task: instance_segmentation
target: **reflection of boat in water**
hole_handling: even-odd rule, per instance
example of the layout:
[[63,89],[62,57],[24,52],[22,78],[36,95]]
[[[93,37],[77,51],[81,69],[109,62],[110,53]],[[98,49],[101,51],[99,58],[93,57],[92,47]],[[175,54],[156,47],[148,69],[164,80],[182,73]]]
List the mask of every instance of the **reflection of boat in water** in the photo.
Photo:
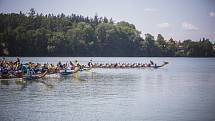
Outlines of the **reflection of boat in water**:
[[8,86],[12,85],[13,88],[21,89],[21,90],[25,88],[27,84],[27,81],[22,79],[23,78],[12,78],[8,79],[0,79],[0,85],[4,85]]
[[17,87],[22,90],[23,89],[30,83],[39,83],[44,85],[49,88],[51,88],[54,86],[50,83],[49,83],[50,81],[45,78],[41,79],[44,74],[42,74],[39,76],[40,75],[36,76],[28,77],[26,76],[22,78],[14,78],[4,79],[0,79],[0,85],[5,85],[9,86],[11,85],[14,87],[12,88],[17,88]]

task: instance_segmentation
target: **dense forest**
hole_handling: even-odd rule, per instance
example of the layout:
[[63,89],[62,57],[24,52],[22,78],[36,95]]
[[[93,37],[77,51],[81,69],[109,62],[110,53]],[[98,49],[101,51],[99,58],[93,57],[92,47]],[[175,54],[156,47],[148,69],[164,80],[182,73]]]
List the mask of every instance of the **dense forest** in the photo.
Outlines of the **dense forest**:
[[30,9],[29,14],[17,13],[12,13],[8,14],[2,13],[0,15],[0,56],[164,56],[173,57],[177,56],[200,57],[210,57],[215,56],[215,45],[205,38],[195,41],[192,40],[176,41],[171,38],[170,40],[165,40],[161,34],[158,34],[156,38],[148,32],[143,39],[141,36],[141,32],[136,29],[134,25],[123,21],[119,22],[115,22],[111,19],[104,17],[99,17],[96,15],[93,17],[86,17],[74,14],[67,16],[63,14],[55,15],[51,14],[45,15],[36,13],[34,9]]

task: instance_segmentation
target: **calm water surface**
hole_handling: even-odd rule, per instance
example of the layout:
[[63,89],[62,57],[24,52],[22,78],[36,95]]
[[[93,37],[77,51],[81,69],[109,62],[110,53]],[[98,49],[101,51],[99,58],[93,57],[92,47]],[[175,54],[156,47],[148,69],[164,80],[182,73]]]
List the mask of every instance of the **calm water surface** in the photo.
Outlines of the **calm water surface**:
[[[137,62],[148,62],[151,60],[160,64],[164,61],[170,62],[170,64],[160,69],[96,69],[86,72],[81,72],[69,77],[59,77],[59,75],[52,75],[36,82],[34,81],[24,82],[21,80],[1,80],[0,89],[0,121],[31,121],[45,121],[49,120],[54,121],[62,120],[67,121],[96,121],[94,120],[103,121],[176,121],[215,121],[215,58],[87,58],[64,58],[60,57],[56,58],[37,58],[21,58],[24,63],[29,61],[43,63],[56,63],[60,60],[64,62],[77,59],[82,63],[86,63],[91,59],[95,62],[99,62],[103,63],[108,62],[124,62],[128,63]],[[7,58],[12,60],[16,58]]]

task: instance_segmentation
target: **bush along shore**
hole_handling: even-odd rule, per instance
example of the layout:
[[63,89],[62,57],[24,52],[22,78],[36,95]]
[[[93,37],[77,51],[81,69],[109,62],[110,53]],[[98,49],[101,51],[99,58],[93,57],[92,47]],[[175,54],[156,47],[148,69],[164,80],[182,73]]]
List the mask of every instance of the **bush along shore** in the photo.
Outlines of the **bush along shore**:
[[45,15],[37,13],[31,8],[28,14],[18,13],[0,13],[0,56],[102,56],[122,57],[121,56],[135,57],[133,56],[142,57],[148,56],[153,57],[155,56],[160,57],[215,57],[215,46],[208,38],[202,38],[199,40],[191,40],[177,41],[172,38],[167,41],[160,33],[155,37],[149,33],[145,34],[145,38],[141,37],[141,32],[136,29],[134,25],[124,21],[119,22],[115,22],[111,19],[104,17],[99,17],[96,15],[93,17],[85,17],[80,15],[74,14],[67,16],[63,14],[53,15],[55,14],[47,14]]

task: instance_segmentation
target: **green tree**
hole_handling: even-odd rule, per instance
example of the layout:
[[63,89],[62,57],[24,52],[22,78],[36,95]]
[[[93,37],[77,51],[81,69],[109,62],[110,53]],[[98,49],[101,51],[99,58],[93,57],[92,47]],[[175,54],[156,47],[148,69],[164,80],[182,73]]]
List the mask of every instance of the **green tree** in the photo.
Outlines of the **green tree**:
[[158,34],[156,42],[156,44],[158,48],[160,53],[158,54],[161,56],[166,56],[168,50],[167,49],[167,43],[164,39],[164,37],[160,34]]
[[0,13],[0,56],[70,56],[184,56],[207,57],[215,56],[215,51],[212,44],[209,39],[202,38],[202,40],[198,41],[186,40],[182,42],[177,42],[171,38],[169,41],[165,41],[164,37],[159,33],[156,40],[152,34],[145,34],[145,38],[141,38],[141,32],[136,29],[135,25],[124,21],[116,22],[111,18],[101,17],[97,15],[93,17],[85,17],[81,15],[72,14],[68,16],[62,13],[57,15],[51,14],[44,15],[41,13],[37,13],[32,7],[27,15],[21,12],[17,13]]

